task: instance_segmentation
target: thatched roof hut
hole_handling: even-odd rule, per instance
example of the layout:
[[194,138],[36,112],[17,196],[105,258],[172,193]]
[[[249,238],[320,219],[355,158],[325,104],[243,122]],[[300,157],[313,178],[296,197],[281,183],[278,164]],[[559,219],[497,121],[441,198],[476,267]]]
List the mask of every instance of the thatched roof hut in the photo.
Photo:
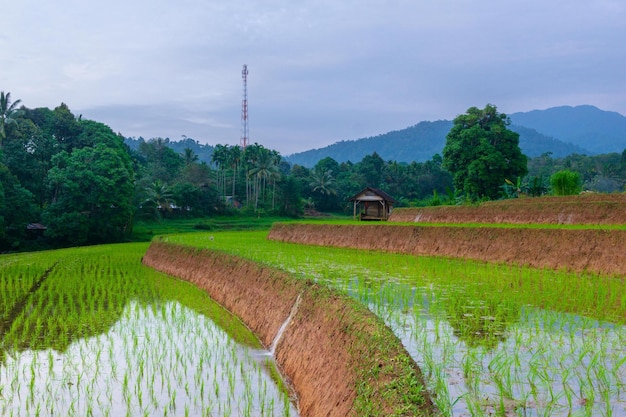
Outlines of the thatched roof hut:
[[393,206],[396,202],[396,200],[384,191],[370,187],[366,187],[366,188],[351,198],[350,199],[354,204],[354,218],[356,219],[358,214],[360,220],[375,220],[384,221],[388,220]]

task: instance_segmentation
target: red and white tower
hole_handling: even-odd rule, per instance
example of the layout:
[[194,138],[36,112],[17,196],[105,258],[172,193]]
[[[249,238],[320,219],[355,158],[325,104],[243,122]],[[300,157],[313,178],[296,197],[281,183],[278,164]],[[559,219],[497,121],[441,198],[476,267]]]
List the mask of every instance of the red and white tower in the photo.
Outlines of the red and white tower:
[[241,115],[242,127],[242,133],[240,145],[244,151],[249,142],[248,121],[248,113],[247,90],[247,80],[248,72],[247,65],[243,65],[242,75],[243,83],[243,94]]

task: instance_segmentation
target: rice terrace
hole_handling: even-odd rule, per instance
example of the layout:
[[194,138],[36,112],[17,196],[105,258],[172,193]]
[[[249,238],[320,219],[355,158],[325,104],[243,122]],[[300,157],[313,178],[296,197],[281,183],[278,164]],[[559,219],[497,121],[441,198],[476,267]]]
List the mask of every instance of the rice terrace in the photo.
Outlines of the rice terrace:
[[245,231],[204,231],[156,236],[151,243],[116,244],[0,256],[0,416],[594,416],[626,416],[626,194],[596,194],[571,197],[522,198],[473,206],[396,209],[387,223],[327,219],[276,223],[269,229]]

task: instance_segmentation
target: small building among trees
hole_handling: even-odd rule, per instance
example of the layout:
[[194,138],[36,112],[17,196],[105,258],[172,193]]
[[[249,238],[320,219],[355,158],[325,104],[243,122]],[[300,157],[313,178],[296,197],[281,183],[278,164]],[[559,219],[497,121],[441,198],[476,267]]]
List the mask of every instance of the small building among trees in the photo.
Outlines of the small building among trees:
[[354,204],[354,217],[356,220],[357,216],[361,220],[370,220],[385,221],[389,219],[393,206],[397,201],[385,192],[381,190],[369,187],[367,187],[350,199]]

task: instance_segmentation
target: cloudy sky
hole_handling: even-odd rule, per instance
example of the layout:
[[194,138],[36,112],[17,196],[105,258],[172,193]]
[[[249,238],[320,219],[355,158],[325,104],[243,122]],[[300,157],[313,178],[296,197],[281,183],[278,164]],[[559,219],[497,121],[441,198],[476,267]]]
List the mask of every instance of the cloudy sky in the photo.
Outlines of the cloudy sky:
[[567,105],[589,104],[626,115],[626,2],[622,0],[297,0],[54,0],[21,0],[2,2],[0,32],[0,91],[9,92],[29,108],[55,107],[64,101],[76,115],[102,122],[126,136],[167,137],[176,141],[184,135],[206,144],[238,144],[241,136],[242,65],[248,64],[249,139],[287,154],[400,129],[425,120],[451,119],[473,106],[496,105],[501,112],[509,113]]

